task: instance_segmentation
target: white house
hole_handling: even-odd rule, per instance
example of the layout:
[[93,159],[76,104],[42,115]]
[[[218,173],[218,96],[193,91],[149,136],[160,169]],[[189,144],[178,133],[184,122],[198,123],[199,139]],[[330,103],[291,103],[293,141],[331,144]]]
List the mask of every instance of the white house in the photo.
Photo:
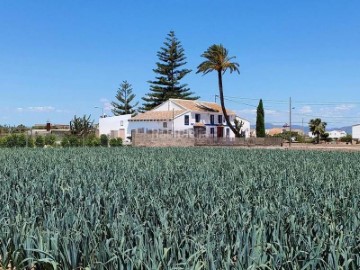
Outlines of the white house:
[[111,138],[122,138],[124,142],[125,141],[128,141],[127,137],[131,136],[131,135],[128,128],[129,122],[128,122],[131,117],[131,113],[126,115],[122,115],[109,117],[103,117],[99,119],[99,133],[100,135],[104,134],[110,137]]
[[[227,137],[231,138],[235,136],[231,129],[227,126],[219,104],[211,102],[198,101],[178,99],[170,99],[151,110],[137,115],[129,120],[129,133],[133,130],[140,132],[156,131],[161,132],[182,132],[195,135],[196,136],[203,135],[217,137]],[[244,119],[240,119],[244,121],[244,123],[242,130],[248,137],[250,133],[250,122]],[[231,122],[234,126],[235,113],[232,110],[227,110]]]
[[352,128],[352,138],[355,139],[356,139],[360,140],[360,124],[355,124],[357,125],[353,125]]
[[348,134],[345,131],[341,130],[333,130],[328,132],[329,136],[329,138],[334,139],[339,139],[346,136]]

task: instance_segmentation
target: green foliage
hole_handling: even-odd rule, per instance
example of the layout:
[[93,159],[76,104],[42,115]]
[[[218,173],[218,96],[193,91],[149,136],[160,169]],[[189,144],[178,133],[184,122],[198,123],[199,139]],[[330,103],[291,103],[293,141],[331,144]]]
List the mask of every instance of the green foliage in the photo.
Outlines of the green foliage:
[[100,136],[100,145],[104,147],[108,147],[109,141],[109,139],[107,135],[103,134]]
[[329,133],[326,132],[320,135],[321,140],[323,140],[327,142],[331,142],[332,140],[333,139],[329,138]]
[[90,115],[88,116],[84,115],[83,117],[78,117],[75,115],[73,119],[70,123],[70,130],[71,134],[79,137],[83,137],[83,138],[94,132],[94,121],[92,121],[90,120],[91,116]]
[[[291,131],[291,137],[296,139],[294,140],[301,143],[304,143],[305,141],[305,137],[301,134],[300,133],[295,131]],[[276,134],[272,137],[281,137],[283,139],[288,141],[290,137],[290,131],[283,131],[282,133]]]
[[208,72],[216,71],[218,77],[219,95],[223,114],[226,122],[229,127],[235,135],[236,137],[240,137],[241,135],[240,133],[231,123],[225,107],[223,88],[222,77],[224,73],[225,73],[228,69],[230,73],[235,72],[240,73],[238,68],[240,64],[230,61],[235,58],[235,56],[231,57],[228,56],[228,50],[221,44],[214,44],[207,49],[200,57],[207,59],[201,63],[197,68],[198,69],[196,73],[203,73],[204,75],[210,73]]
[[19,147],[26,147],[27,141],[26,135],[24,134],[20,134],[18,135],[17,136],[17,141],[16,146]]
[[29,136],[27,140],[28,140],[27,145],[29,148],[34,148],[35,146],[35,141],[33,137]]
[[181,44],[175,36],[174,31],[170,31],[164,43],[165,46],[160,48],[157,54],[159,60],[156,64],[157,68],[152,70],[156,73],[156,81],[149,81],[150,85],[150,93],[146,94],[146,96],[142,98],[144,101],[143,107],[139,110],[144,111],[148,111],[159,105],[170,98],[194,100],[200,98],[194,95],[187,86],[187,84],[182,84],[181,81],[191,70],[182,68],[182,66],[186,65],[186,58]]
[[91,147],[95,147],[100,146],[100,139],[98,138],[94,135],[91,135],[87,137],[85,141],[85,146]]
[[0,147],[6,147],[6,137],[1,137],[0,135]]
[[82,141],[81,138],[80,138],[75,135],[72,135],[68,137],[69,145],[69,147],[78,147],[82,145]]
[[56,136],[52,134],[47,134],[45,137],[45,145],[52,146],[54,146],[56,141]]
[[70,147],[69,137],[68,136],[64,136],[62,139],[61,144],[62,147]]
[[37,135],[35,139],[35,146],[39,148],[43,148],[45,145],[45,140],[43,136],[41,135]]
[[326,128],[327,123],[326,122],[322,122],[320,118],[315,118],[317,119],[311,119],[309,123],[309,128],[312,133],[312,134],[316,136],[316,140],[318,144],[321,136],[324,136]]
[[0,154],[0,214],[1,223],[0,236],[1,268],[6,270],[11,260],[13,269],[30,269],[35,265],[42,269],[192,269],[360,269],[360,256],[358,239],[360,194],[360,157],[357,153],[297,151],[216,148],[120,148],[39,149],[1,149]]
[[120,86],[120,87],[117,92],[116,98],[119,102],[111,102],[111,103],[113,107],[112,111],[114,115],[121,115],[132,114],[132,116],[136,116],[136,110],[134,109],[138,104],[138,102],[132,105],[131,103],[135,97],[135,94],[132,93],[132,85],[130,84],[125,80]]
[[344,137],[340,138],[341,143],[342,142],[351,143],[352,141],[352,135],[350,134],[348,134]]
[[121,138],[112,138],[109,140],[109,144],[111,147],[115,147],[122,146],[123,143]]
[[262,99],[260,99],[257,109],[256,126],[256,136],[259,137],[265,137],[265,114]]

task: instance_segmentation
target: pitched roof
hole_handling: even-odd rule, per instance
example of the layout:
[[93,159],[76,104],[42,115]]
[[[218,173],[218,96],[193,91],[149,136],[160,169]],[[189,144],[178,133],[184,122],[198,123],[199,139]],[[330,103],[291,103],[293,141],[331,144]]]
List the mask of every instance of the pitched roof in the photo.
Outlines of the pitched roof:
[[[222,110],[220,105],[216,103],[212,102],[208,102],[193,100],[175,99],[171,99],[169,100],[181,107],[182,107],[186,110],[198,112],[215,112],[222,113]],[[226,112],[227,110],[228,115],[235,115],[235,113],[227,108]]]
[[185,112],[185,110],[177,110],[173,111],[172,110],[168,111],[148,111],[144,113],[141,113],[134,117],[128,120],[131,121],[142,121],[146,120],[151,121],[166,121],[171,120],[181,114]]

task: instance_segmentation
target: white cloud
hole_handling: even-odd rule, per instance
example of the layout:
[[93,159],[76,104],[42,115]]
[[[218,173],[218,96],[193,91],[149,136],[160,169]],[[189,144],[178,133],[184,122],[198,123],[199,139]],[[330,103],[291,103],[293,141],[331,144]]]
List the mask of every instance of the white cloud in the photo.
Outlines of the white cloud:
[[28,106],[27,111],[32,112],[50,112],[55,110],[55,108],[51,106],[36,106],[34,107],[29,107]]
[[102,104],[102,108],[103,108],[105,112],[110,112],[113,108],[112,104],[111,103],[108,99],[104,98],[101,98],[100,101]]
[[299,109],[300,114],[301,113],[311,113],[312,111],[312,110],[311,106],[306,105],[302,107]]
[[342,104],[335,106],[335,110],[338,111],[347,111],[352,109],[356,106],[353,104]]
[[235,113],[239,115],[240,116],[246,114],[254,114],[255,116],[256,112],[256,109],[244,109],[240,110],[235,110]]
[[26,108],[20,107],[16,108],[16,111],[19,113],[29,112],[42,113],[52,112],[55,111],[55,108],[51,106],[30,106],[28,107],[24,107]]
[[264,111],[265,113],[265,117],[266,115],[273,116],[277,116],[281,114],[279,112],[275,110],[271,110],[265,109]]

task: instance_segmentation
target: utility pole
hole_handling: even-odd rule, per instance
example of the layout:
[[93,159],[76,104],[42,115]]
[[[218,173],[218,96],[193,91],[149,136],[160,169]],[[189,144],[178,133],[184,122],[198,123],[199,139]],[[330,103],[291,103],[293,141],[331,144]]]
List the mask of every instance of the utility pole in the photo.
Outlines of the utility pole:
[[290,132],[289,139],[289,147],[291,147],[292,135],[292,130],[291,115],[292,111],[291,100],[291,96],[289,99],[289,132],[290,130],[289,134]]
[[172,129],[173,137],[175,137],[174,130],[175,132],[175,123],[174,122],[175,118],[174,107],[172,113],[173,114],[172,117],[173,115],[172,124]]
[[215,103],[217,103],[217,99],[218,95],[216,93],[215,95]]

